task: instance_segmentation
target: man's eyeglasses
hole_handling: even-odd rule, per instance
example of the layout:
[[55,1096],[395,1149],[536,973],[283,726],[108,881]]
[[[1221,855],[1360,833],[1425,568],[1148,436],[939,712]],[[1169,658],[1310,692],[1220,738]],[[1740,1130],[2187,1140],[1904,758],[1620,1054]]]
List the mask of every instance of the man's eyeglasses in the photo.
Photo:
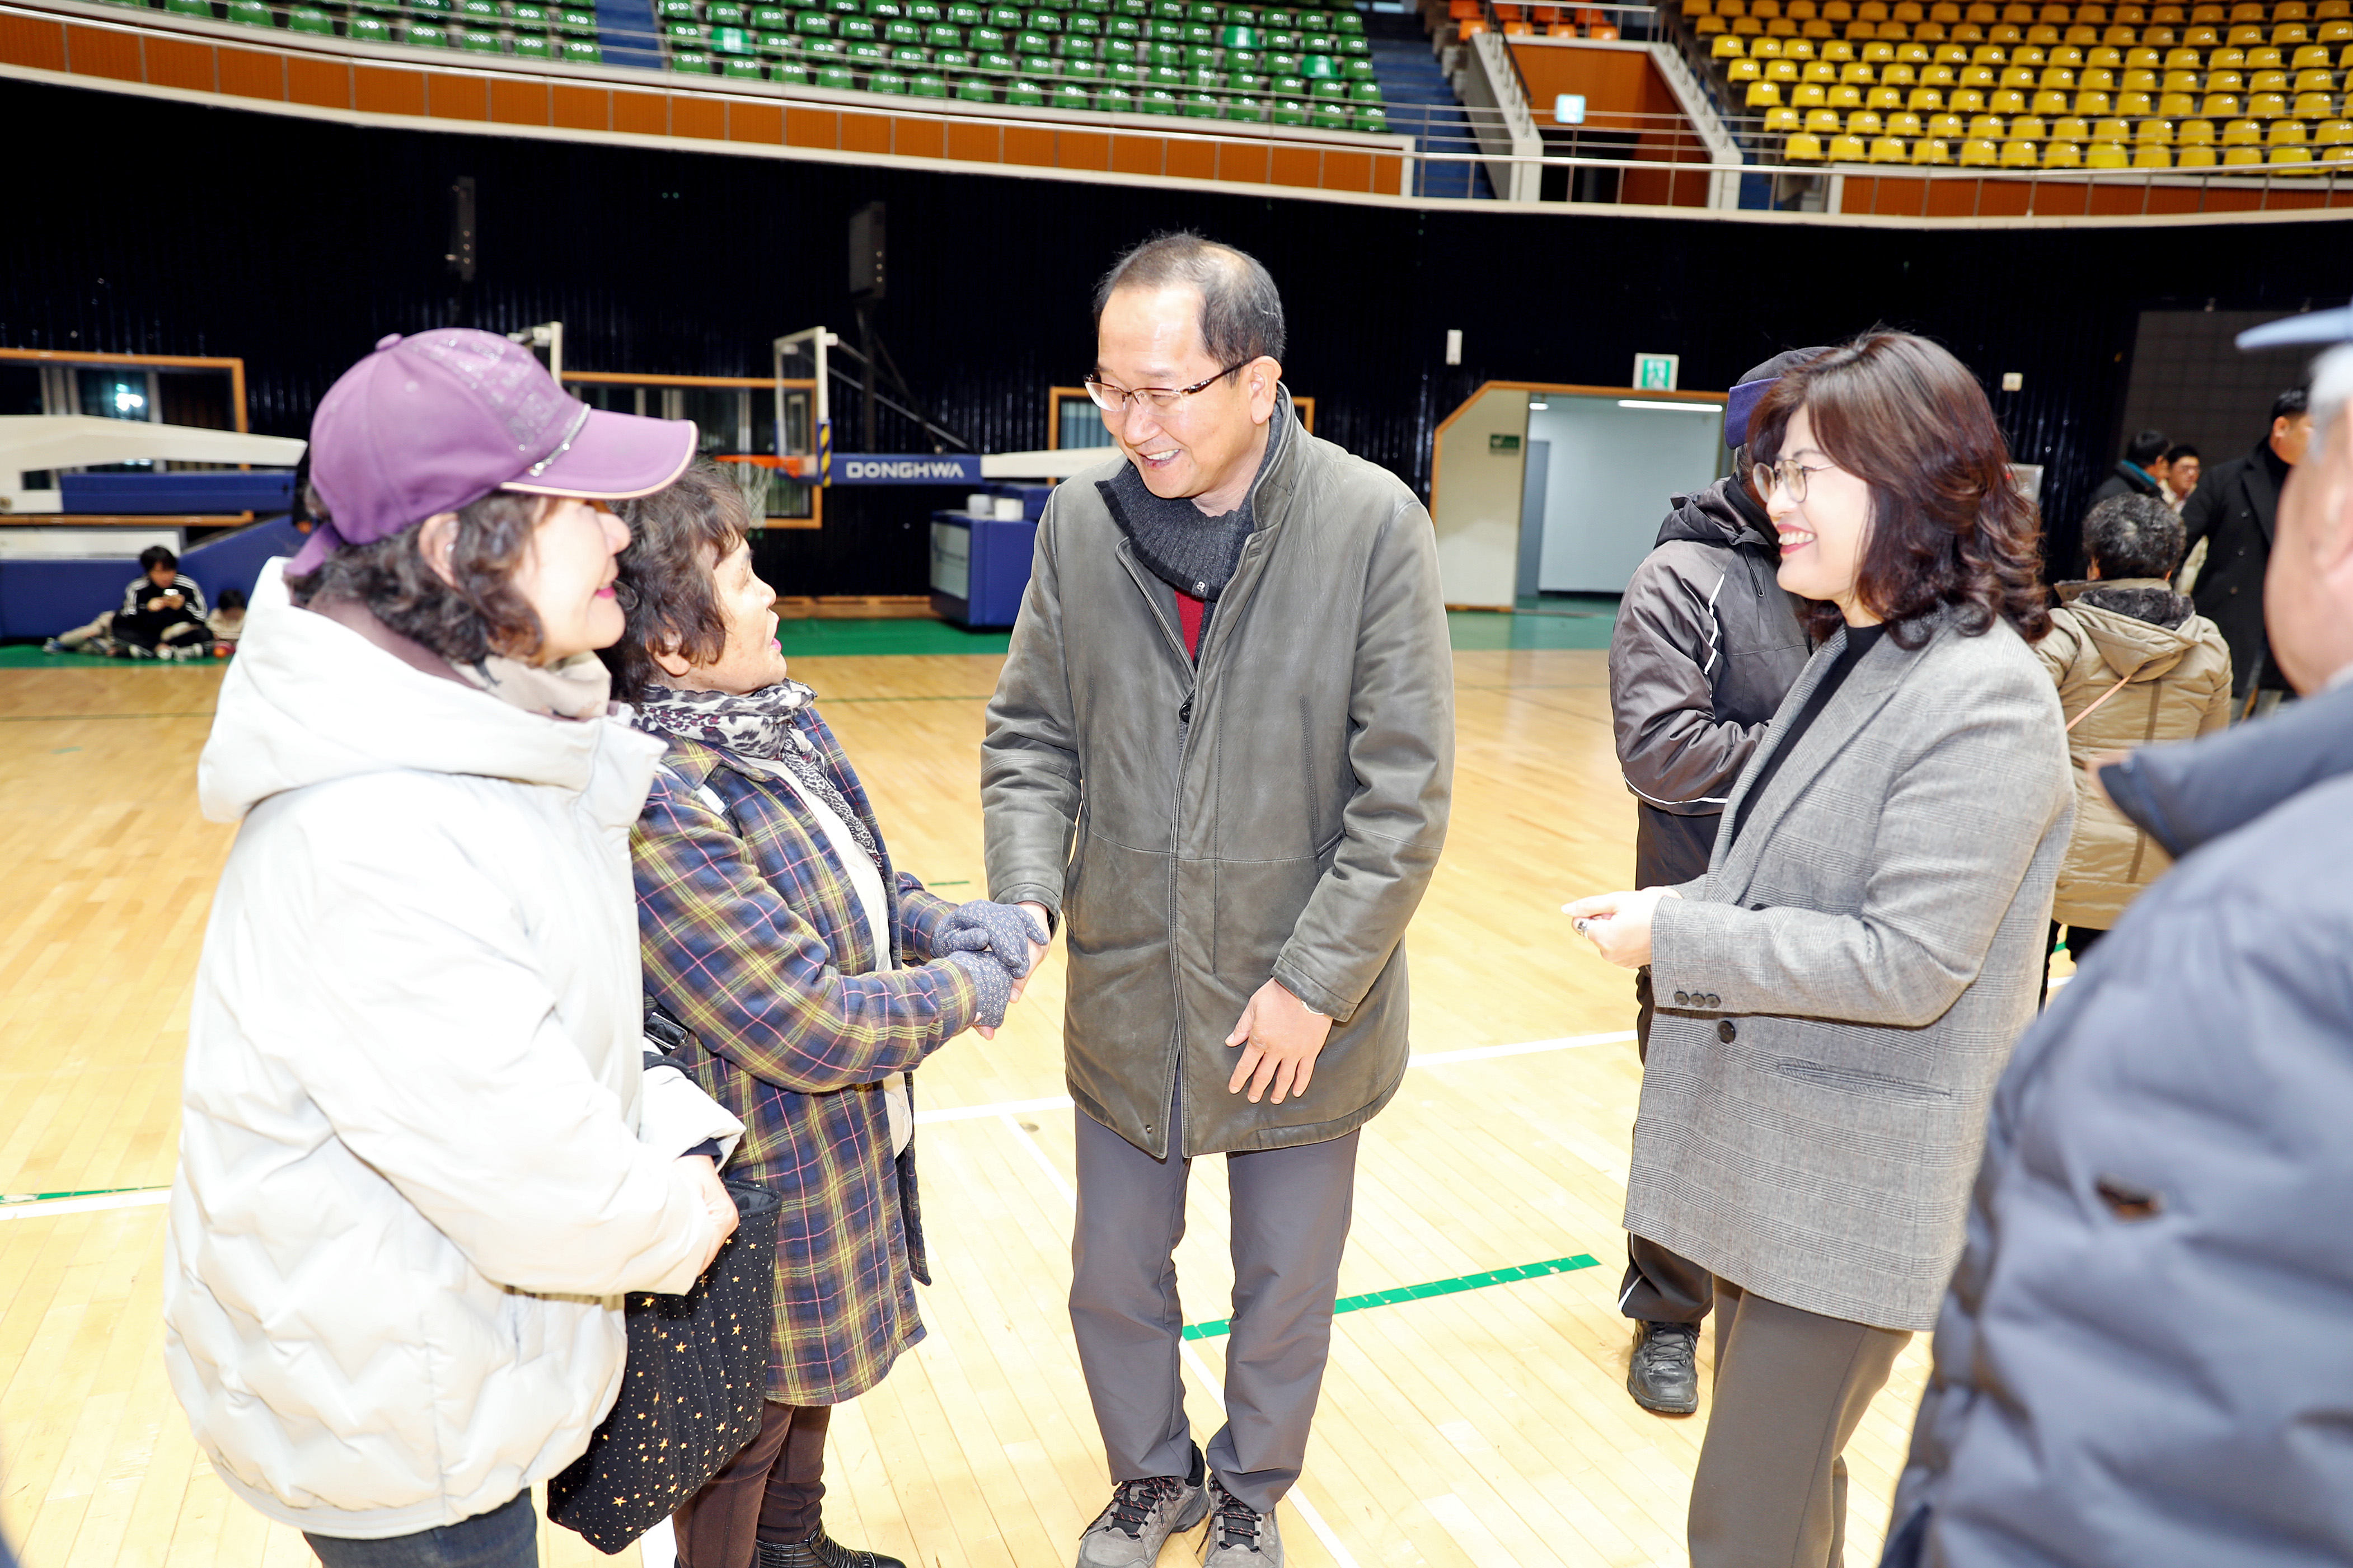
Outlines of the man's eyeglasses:
[[1833,466],[1829,464],[1809,467],[1800,464],[1793,458],[1786,458],[1769,465],[1758,464],[1756,472],[1761,488],[1768,499],[1777,489],[1785,489],[1792,503],[1802,504],[1807,497],[1808,474],[1831,470]]
[[1091,398],[1107,416],[1119,416],[1132,398],[1156,414],[1166,415],[1176,409],[1187,399],[1252,362],[1246,358],[1197,383],[1182,388],[1147,387],[1124,389],[1090,374],[1082,382]]

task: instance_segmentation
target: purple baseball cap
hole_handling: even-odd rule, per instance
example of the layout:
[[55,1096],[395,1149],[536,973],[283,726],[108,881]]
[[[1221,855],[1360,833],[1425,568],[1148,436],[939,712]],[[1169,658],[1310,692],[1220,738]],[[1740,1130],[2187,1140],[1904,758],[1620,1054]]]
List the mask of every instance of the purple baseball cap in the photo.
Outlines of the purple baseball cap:
[[1746,445],[1751,415],[1776,382],[1788,371],[1830,351],[1822,346],[1786,352],[1748,371],[1730,390],[1725,409],[1724,438],[1727,447],[1736,448]]
[[439,512],[455,510],[500,490],[615,501],[651,494],[678,479],[696,453],[699,435],[693,422],[659,420],[593,409],[565,392],[528,349],[491,332],[444,328],[411,336],[388,335],[332,387],[314,412],[309,475],[329,511],[287,570],[308,574],[343,545],[378,542]]

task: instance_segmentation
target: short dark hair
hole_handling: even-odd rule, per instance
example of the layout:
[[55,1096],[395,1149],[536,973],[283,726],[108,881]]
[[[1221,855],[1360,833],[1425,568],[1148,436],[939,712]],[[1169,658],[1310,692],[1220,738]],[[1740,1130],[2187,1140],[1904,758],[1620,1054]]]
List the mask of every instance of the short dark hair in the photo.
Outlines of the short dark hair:
[[2273,422],[2282,418],[2291,418],[2309,412],[2308,389],[2301,387],[2284,390],[2274,399],[2270,417]]
[[235,587],[222,589],[216,600],[216,608],[220,610],[243,609],[248,607],[248,597],[244,592]]
[[1264,356],[1281,361],[1286,346],[1284,315],[1279,292],[1268,270],[1250,254],[1187,230],[1155,235],[1125,252],[1098,281],[1092,302],[1096,326],[1113,294],[1122,288],[1191,287],[1202,299],[1199,328],[1205,350],[1219,365],[1236,365]]
[[[285,579],[296,605],[344,599],[362,605],[387,627],[422,645],[453,664],[478,666],[493,654],[527,660],[538,653],[545,635],[538,616],[512,581],[549,502],[543,497],[500,491],[458,510],[449,554],[450,581],[436,572],[420,549],[421,521],[373,542],[340,547],[310,574]],[[312,514],[323,524],[331,521],[330,510],[312,486],[306,500]]]
[[2184,458],[2203,460],[2198,448],[2187,443],[2179,443],[2170,447],[2165,455],[2168,463],[2178,462]]
[[630,531],[630,542],[618,558],[617,598],[625,612],[627,628],[617,643],[598,652],[613,676],[613,697],[619,701],[639,702],[663,674],[652,657],[657,649],[680,653],[692,665],[714,662],[726,649],[726,625],[714,585],[715,570],[748,534],[754,522],[742,491],[714,463],[698,458],[672,485],[644,498],[617,503],[616,510]]
[[2124,454],[2126,460],[2142,468],[2165,458],[2169,442],[2164,432],[2154,429],[2146,429],[2137,434],[2128,442]]
[[[1803,407],[1823,452],[1869,486],[1873,501],[1857,586],[1862,603],[1886,622],[1897,645],[1915,648],[1926,638],[1915,624],[1946,605],[1957,606],[1966,635],[1981,635],[2003,618],[2031,643],[2047,634],[2050,623],[2042,584],[2036,510],[2010,473],[2008,449],[1980,383],[1953,354],[1926,338],[1876,330],[1785,373],[1751,414],[1751,438],[1760,462],[1777,461],[1789,419]],[[1841,613],[1828,602],[1807,602],[1801,614],[1818,640],[1837,628]]]
[[138,559],[138,563],[142,573],[151,571],[158,565],[176,570],[177,558],[170,549],[160,545],[152,545],[142,552]]
[[2186,533],[2182,518],[2159,498],[2135,493],[2113,497],[2092,509],[2082,524],[2085,552],[2105,578],[2168,578],[2184,554]]

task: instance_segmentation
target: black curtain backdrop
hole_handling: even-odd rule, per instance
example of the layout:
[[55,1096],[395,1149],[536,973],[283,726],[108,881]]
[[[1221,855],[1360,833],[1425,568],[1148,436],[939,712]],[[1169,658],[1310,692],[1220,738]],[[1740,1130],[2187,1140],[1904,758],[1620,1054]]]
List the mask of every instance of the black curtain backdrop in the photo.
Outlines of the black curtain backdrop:
[[[2138,311],[2151,307],[2294,310],[2344,300],[2353,221],[2038,230],[1914,229],[1663,220],[1597,212],[1437,212],[400,131],[355,129],[85,90],[0,83],[0,133],[16,148],[11,252],[0,270],[0,346],[243,356],[256,430],[301,436],[318,396],[382,334],[439,325],[449,307],[447,188],[461,174],[478,180],[480,235],[473,324],[501,331],[561,319],[570,369],[765,376],[774,336],[822,322],[855,340],[845,259],[849,213],[875,198],[889,203],[889,295],[878,320],[899,364],[943,420],[985,451],[1044,447],[1047,386],[1075,384],[1092,364],[1089,288],[1121,248],[1159,228],[1190,226],[1253,252],[1275,273],[1289,310],[1288,383],[1318,401],[1318,432],[1391,468],[1426,494],[1432,429],[1486,378],[1623,385],[1637,351],[1679,353],[1683,387],[1721,390],[1773,353],[1887,324],[1934,336],[1978,372],[2021,462],[2042,463],[2052,575],[2073,573],[2082,500],[2113,462]],[[823,531],[771,534],[763,566],[786,594],[923,592],[926,491],[834,490]],[[838,447],[857,443],[855,398],[836,391]],[[884,422],[882,446],[919,450],[911,424]],[[1446,330],[1464,332],[1463,364],[1442,363]]]

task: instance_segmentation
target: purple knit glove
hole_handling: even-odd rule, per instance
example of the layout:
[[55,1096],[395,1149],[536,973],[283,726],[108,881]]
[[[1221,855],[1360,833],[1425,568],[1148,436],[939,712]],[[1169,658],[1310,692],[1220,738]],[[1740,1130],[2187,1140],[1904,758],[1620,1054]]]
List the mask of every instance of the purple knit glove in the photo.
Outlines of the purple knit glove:
[[995,1028],[1002,1026],[1011,997],[1011,980],[994,954],[963,951],[947,952],[943,961],[963,969],[972,979],[978,993],[979,1011],[973,1022],[981,1026]]
[[1030,972],[1029,944],[1046,945],[1050,939],[1029,912],[1015,906],[985,900],[971,900],[953,910],[934,947],[941,952],[986,952],[993,955],[1013,979],[1024,978]]

